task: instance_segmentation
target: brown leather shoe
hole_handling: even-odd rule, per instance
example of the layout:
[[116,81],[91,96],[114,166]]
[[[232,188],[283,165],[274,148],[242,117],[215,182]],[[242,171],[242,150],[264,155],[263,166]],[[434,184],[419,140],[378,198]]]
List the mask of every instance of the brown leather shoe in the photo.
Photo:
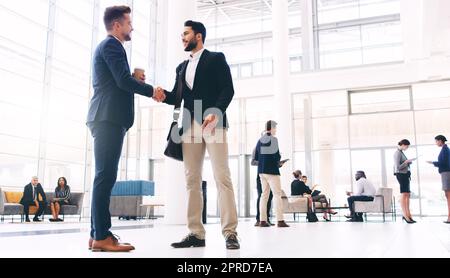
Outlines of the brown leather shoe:
[[260,225],[260,221],[257,221],[254,226],[257,227],[261,226]]
[[289,227],[291,226],[287,225],[285,221],[278,221],[277,227]]
[[124,245],[117,243],[114,237],[113,236],[109,236],[104,240],[94,240],[92,244],[92,252],[128,252],[134,250],[134,247],[130,245]]
[[260,225],[258,226],[263,227],[271,227],[271,226],[268,222],[264,221],[260,221]]
[[[118,237],[117,237],[113,235],[113,239],[116,244],[127,245],[131,246],[131,244],[129,243],[120,243]],[[90,238],[88,244],[88,249],[91,250],[92,250],[92,246],[94,239],[92,238]],[[131,250],[135,250],[135,249],[132,245],[133,249]]]

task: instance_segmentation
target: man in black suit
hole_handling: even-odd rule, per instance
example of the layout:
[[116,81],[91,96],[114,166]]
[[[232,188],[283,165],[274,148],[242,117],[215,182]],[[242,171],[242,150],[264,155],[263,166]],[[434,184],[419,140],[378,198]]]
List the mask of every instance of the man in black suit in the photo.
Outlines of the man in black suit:
[[118,168],[124,137],[127,131],[134,124],[134,102],[135,94],[153,98],[159,102],[165,99],[165,95],[156,91],[152,86],[145,84],[143,80],[137,80],[132,77],[125,49],[123,44],[131,39],[132,26],[130,17],[131,9],[126,6],[114,6],[106,9],[104,16],[104,21],[108,34],[107,38],[98,45],[93,58],[93,82],[94,94],[89,107],[87,123],[94,139],[95,175],[93,187],[91,210],[91,230],[89,246],[93,251],[103,251],[126,252],[135,249],[131,245],[119,243],[116,237],[110,232],[111,224],[111,218],[109,210],[111,191],[116,181]]
[[24,191],[23,196],[20,202],[24,207],[24,213],[26,218],[25,221],[30,223],[29,214],[29,207],[34,206],[38,208],[38,209],[33,219],[33,222],[42,222],[38,219],[43,213],[47,204],[46,200],[46,196],[42,187],[38,180],[38,177],[33,177],[30,183],[24,187]]
[[178,248],[201,247],[205,246],[205,231],[201,219],[203,206],[201,185],[202,181],[202,168],[206,149],[210,156],[218,192],[222,229],[222,233],[225,238],[227,249],[240,249],[236,230],[238,222],[234,193],[228,161],[227,129],[228,125],[226,111],[234,96],[234,89],[230,70],[223,53],[211,52],[203,48],[206,36],[206,28],[201,22],[187,21],[182,36],[185,52],[191,52],[189,59],[178,66],[176,70],[176,79],[175,86],[171,92],[165,91],[166,97],[165,104],[175,105],[177,101],[177,93],[179,88],[184,103],[182,147],[188,195],[188,227],[190,234],[180,242],[173,243],[171,247]]

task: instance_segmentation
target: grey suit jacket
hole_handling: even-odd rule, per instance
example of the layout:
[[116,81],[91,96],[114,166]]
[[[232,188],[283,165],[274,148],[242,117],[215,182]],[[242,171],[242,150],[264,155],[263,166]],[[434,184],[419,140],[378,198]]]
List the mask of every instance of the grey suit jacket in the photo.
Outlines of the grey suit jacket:
[[405,161],[408,160],[404,153],[399,149],[395,152],[394,157],[394,174],[400,173],[405,174],[409,172],[410,170],[410,164]]

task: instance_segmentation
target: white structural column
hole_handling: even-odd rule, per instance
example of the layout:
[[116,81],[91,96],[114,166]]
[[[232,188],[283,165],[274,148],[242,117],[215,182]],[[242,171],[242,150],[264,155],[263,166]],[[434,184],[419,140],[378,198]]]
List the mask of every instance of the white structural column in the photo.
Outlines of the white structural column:
[[401,0],[402,25],[403,35],[404,49],[405,61],[408,63],[417,60],[425,59],[429,54],[429,42],[425,41],[425,37],[431,38],[431,34],[424,31],[427,29],[426,18],[426,12],[424,8],[425,2],[429,2],[430,0],[426,1],[422,0]]
[[402,0],[401,5],[403,32],[403,41],[404,39],[406,61],[428,58],[431,56],[446,55],[450,55],[450,1],[444,0]]
[[286,194],[290,194],[291,175],[293,166],[292,160],[293,154],[293,134],[292,107],[291,94],[289,88],[289,77],[290,73],[288,47],[289,38],[288,19],[288,0],[278,0],[272,2],[273,30],[273,69],[274,73],[273,92],[275,96],[275,103],[274,107],[275,111],[276,119],[278,123],[278,132],[277,136],[279,140],[280,150],[283,159],[292,159],[281,170],[281,174],[282,188],[285,190]]
[[446,0],[438,0],[435,14],[432,10],[433,15],[436,20],[434,28],[435,34],[432,43],[432,55],[438,55],[443,56],[450,57],[450,1]]
[[302,38],[302,47],[303,51],[302,58],[302,63],[303,71],[307,71],[314,70],[315,66],[315,61],[314,57],[315,53],[314,48],[314,17],[313,0],[302,0],[301,3],[302,34],[301,32]]
[[[166,80],[165,88],[169,90],[173,88],[175,80],[175,69],[182,61],[186,60],[188,54],[184,52],[181,40],[181,35],[184,30],[184,22],[190,19],[194,19],[196,11],[196,0],[169,0],[165,3],[167,6],[167,20],[166,24],[167,28],[167,44],[164,50],[167,56],[166,61]],[[167,158],[165,160],[165,170],[164,181],[159,185],[165,187],[165,215],[164,219],[166,224],[186,224],[187,220],[187,197],[183,163]],[[172,118],[173,107],[169,107],[170,117],[166,119],[168,127]]]
[[51,74],[53,62],[54,42],[54,38],[55,34],[54,29],[56,17],[56,4],[55,0],[51,0],[53,1],[49,1],[49,16],[47,34],[47,40],[46,57],[44,73],[44,80],[43,95],[41,107],[42,107],[39,147],[38,173],[37,174],[40,179],[42,183],[50,183],[50,181],[45,180],[45,166],[46,148],[47,136],[49,125],[49,110],[51,94],[50,83],[51,85]]

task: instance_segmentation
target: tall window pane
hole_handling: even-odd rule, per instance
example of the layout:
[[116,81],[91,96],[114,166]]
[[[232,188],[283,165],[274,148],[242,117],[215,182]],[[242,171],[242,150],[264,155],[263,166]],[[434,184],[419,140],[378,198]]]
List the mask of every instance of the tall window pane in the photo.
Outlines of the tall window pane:
[[413,86],[414,107],[416,110],[429,109],[450,108],[450,82],[434,82],[436,83],[417,84]]
[[11,188],[22,188],[31,181],[31,177],[37,174],[37,159],[33,159],[19,156],[11,155],[6,155],[0,154],[0,183],[2,187]]
[[246,153],[251,154],[262,134],[265,130],[265,123],[272,119],[273,114],[272,103],[272,97],[267,97],[263,98],[246,99],[246,124],[245,129],[247,141],[246,144]]
[[411,101],[409,88],[401,88],[397,89],[392,89],[356,92],[350,92],[351,112],[353,114],[371,113],[378,112],[387,112],[407,110],[412,110]]
[[334,206],[342,206],[346,204],[346,197],[345,192],[351,188],[350,171],[350,158],[348,150],[340,150],[338,151],[322,151],[313,153],[313,165],[314,173],[313,180],[309,181],[320,186],[318,189],[328,196],[327,197],[331,199],[331,204]]
[[400,0],[317,0],[319,24],[329,23],[342,21],[359,19],[363,18],[387,15],[400,12]]
[[316,150],[333,149],[344,148],[348,148],[349,144],[348,139],[348,117],[340,117],[334,118],[313,119],[313,148]]
[[319,40],[320,62],[320,68],[332,68],[353,66],[370,64],[403,61],[403,55],[402,33],[400,21],[400,0],[340,0],[336,1],[324,0],[315,0],[317,4],[318,14],[318,24],[317,29]]
[[410,138],[414,133],[414,125],[412,112],[405,112],[401,113],[393,113],[369,115],[351,116],[350,119],[350,133],[351,145],[353,148],[366,147],[371,147],[392,146],[404,138]]

